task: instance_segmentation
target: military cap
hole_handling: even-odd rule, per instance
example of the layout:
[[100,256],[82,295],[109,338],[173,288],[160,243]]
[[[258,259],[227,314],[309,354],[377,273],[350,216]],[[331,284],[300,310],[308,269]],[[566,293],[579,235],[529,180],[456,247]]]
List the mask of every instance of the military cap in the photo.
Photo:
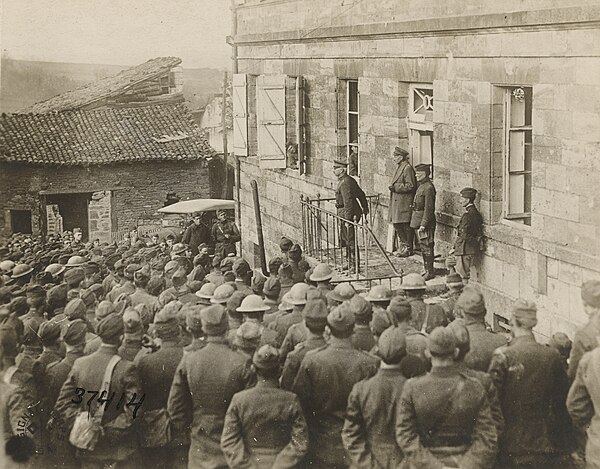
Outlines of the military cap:
[[600,308],[600,280],[588,280],[582,284],[581,291],[581,297],[583,302],[588,305],[594,308]]
[[389,327],[383,331],[379,337],[378,342],[378,354],[386,364],[394,364],[398,363],[406,356],[407,352],[406,337],[404,332],[398,327]]
[[388,316],[385,311],[379,310],[374,311],[372,320],[371,321],[370,326],[372,333],[376,336],[380,336],[386,329],[392,325],[390,320]]
[[281,290],[281,285],[279,280],[276,276],[267,278],[263,287],[263,294],[268,297],[279,297]]
[[262,295],[263,294],[264,286],[266,282],[266,277],[261,273],[257,271],[255,271],[251,281],[251,288],[254,293],[258,295]]
[[281,237],[281,239],[279,243],[279,248],[280,246],[281,251],[286,252],[290,250],[290,249],[293,245],[293,243],[289,238],[285,237]]
[[80,282],[84,280],[85,276],[83,269],[78,267],[76,267],[69,269],[64,275],[64,279],[67,284],[75,284]]
[[278,368],[280,365],[280,355],[278,350],[271,345],[267,344],[259,348],[254,354],[253,359],[253,363],[256,368],[260,370],[270,370]]
[[211,303],[216,304],[220,304],[225,305],[227,302],[235,292],[235,288],[231,285],[227,284],[223,284],[216,288],[211,299],[210,298]]
[[422,163],[420,164],[419,164],[414,167],[415,171],[420,171],[429,172],[430,170],[430,165],[428,164]]
[[463,358],[470,350],[470,338],[468,329],[466,327],[464,319],[458,318],[453,321],[447,326],[453,333],[455,337],[456,342],[456,346],[460,352],[459,358]]
[[237,313],[237,308],[241,307],[242,302],[247,295],[244,292],[236,290],[231,296],[228,300],[225,306],[227,311],[229,315],[235,316],[242,313]]
[[61,330],[60,324],[58,322],[51,320],[42,323],[38,330],[38,334],[41,340],[44,345],[51,344],[55,342],[60,338]]
[[65,266],[57,263],[52,263],[46,267],[44,271],[49,273],[54,277],[56,277],[65,271]]
[[215,255],[212,260],[211,263],[212,267],[214,268],[219,267],[222,260],[221,256],[217,255]]
[[102,284],[96,283],[91,285],[88,289],[88,290],[94,294],[97,300],[99,300],[104,296],[104,292]]
[[167,304],[158,312],[154,318],[154,323],[164,323],[172,321],[179,321],[180,318],[185,318],[188,309],[196,306],[195,305],[189,304],[184,304],[179,301],[172,301]]
[[287,302],[295,306],[305,305],[307,301],[306,295],[309,288],[308,284],[300,283],[295,283],[291,288],[288,293]]
[[474,316],[481,316],[485,314],[486,310],[484,298],[481,292],[475,287],[471,285],[466,285],[456,302],[455,307],[461,310],[465,315]]
[[228,271],[223,274],[223,281],[230,284],[236,288],[235,282],[236,278],[234,273],[232,271]]
[[278,273],[279,278],[292,278],[293,274],[293,270],[290,264],[289,264],[285,262],[281,264],[279,268]]
[[22,264],[18,264],[13,268],[11,278],[14,279],[20,278],[26,275],[27,275],[33,271],[33,269],[29,264],[23,263]]
[[100,320],[96,327],[97,333],[103,341],[113,341],[123,335],[124,331],[124,324],[123,319],[120,314],[114,313],[110,313],[109,315]]
[[255,349],[259,345],[261,338],[261,330],[260,325],[255,322],[251,321],[246,321],[240,325],[236,331],[234,342],[236,346],[242,349]]
[[110,269],[114,269],[117,261],[121,260],[121,255],[116,253],[114,253],[107,256],[104,261],[105,265]]
[[206,303],[210,304],[210,300],[213,297],[216,286],[212,283],[208,282],[210,283],[204,283],[199,290],[195,292],[196,296],[204,300],[206,300]]
[[147,281],[150,279],[151,275],[151,271],[150,267],[147,264],[138,270],[134,272],[134,280],[139,281]]
[[177,243],[173,245],[171,252],[171,254],[175,255],[179,255],[184,253],[187,251],[188,247],[183,243]]
[[348,166],[348,162],[344,160],[338,159],[334,159],[334,160],[333,164],[334,168],[342,167],[344,168]]
[[567,357],[569,356],[572,346],[572,342],[568,335],[562,332],[558,332],[553,334],[548,343],[549,346],[554,348],[559,351],[562,356]]
[[142,322],[141,317],[138,311],[131,307],[128,307],[125,311],[123,315],[124,333],[134,333],[142,331]]
[[354,326],[355,320],[354,315],[351,309],[349,301],[346,301],[331,310],[327,317],[327,323],[331,329],[336,331],[343,332],[348,331]]
[[95,303],[97,299],[95,294],[90,290],[92,289],[84,289],[82,290],[81,290],[79,295],[87,309]]
[[179,287],[184,285],[187,281],[187,277],[186,272],[184,268],[180,266],[173,274],[172,278],[171,279],[172,282],[174,287]]
[[16,332],[15,328],[7,323],[2,323],[4,324],[0,324],[0,347],[2,347],[3,353],[5,356],[13,358],[17,356],[18,352],[17,346],[18,342],[17,332]]
[[417,273],[410,273],[403,277],[400,289],[405,290],[423,290],[427,289],[425,281],[422,276]]
[[188,304],[185,310],[185,317],[186,325],[193,331],[197,331],[201,330],[202,326],[201,317],[201,311],[204,306]]
[[326,304],[323,300],[319,299],[315,299],[308,301],[304,308],[302,313],[304,321],[308,324],[312,324],[316,325],[325,324],[327,320],[328,310]]
[[468,199],[473,199],[476,197],[477,191],[476,189],[470,187],[466,187],[461,190],[460,193],[461,196]]
[[368,301],[372,303],[384,303],[389,302],[392,298],[392,293],[390,289],[383,285],[374,285],[371,289],[365,298]]
[[264,303],[263,299],[258,295],[252,294],[245,297],[242,301],[239,307],[236,308],[236,311],[240,313],[247,313],[264,312],[269,311],[270,307]]
[[348,283],[341,283],[336,285],[334,289],[327,294],[328,299],[333,300],[340,303],[351,299],[356,293],[355,289]]
[[172,275],[180,266],[180,264],[175,260],[169,260],[164,267],[164,273],[168,275]]
[[142,266],[138,264],[133,263],[126,265],[124,272],[126,277],[133,279],[134,274],[139,270],[140,270]]
[[160,271],[162,274],[165,270],[165,267],[167,263],[164,259],[163,259],[158,258],[153,260],[150,264],[151,269],[156,271]]
[[80,298],[76,298],[69,301],[65,307],[64,312],[65,316],[70,320],[79,319],[84,319],[87,308],[85,302]]
[[409,152],[406,150],[398,146],[397,145],[394,149],[394,156],[401,156],[405,157],[409,155]]
[[386,310],[398,321],[403,321],[410,318],[412,313],[411,306],[407,299],[400,296],[395,296],[390,302]]
[[445,281],[446,285],[451,286],[462,286],[463,284],[462,278],[458,273],[454,272],[447,274]]
[[277,275],[280,267],[284,260],[280,257],[278,256],[271,259],[270,260],[268,266],[269,273],[272,275]]
[[68,345],[73,346],[82,344],[86,342],[87,324],[81,319],[76,319],[68,323],[63,334],[63,341]]
[[456,339],[451,329],[444,327],[436,327],[430,334],[427,340],[428,348],[431,353],[435,355],[444,356],[452,355],[457,347],[456,344]]
[[328,264],[324,263],[319,263],[314,269],[310,276],[310,280],[314,282],[322,282],[333,279],[333,272],[331,268]]
[[49,306],[54,308],[63,307],[66,305],[68,288],[68,284],[61,284],[51,288],[47,293],[47,302]]
[[232,267],[232,269],[234,273],[238,278],[242,278],[250,272],[250,267],[248,263],[248,262],[241,258],[237,258],[239,259],[236,259]]
[[312,300],[321,300],[325,302],[326,302],[327,299],[325,294],[322,290],[318,288],[313,286],[309,286],[306,296],[307,298],[307,302],[311,301]]
[[97,263],[92,261],[88,261],[83,267],[86,276],[88,276],[95,273],[99,273],[100,271],[100,265]]
[[523,320],[536,321],[537,319],[537,306],[533,301],[529,301],[524,299],[519,299],[512,305],[512,313],[515,318]]
[[95,317],[98,321],[102,319],[110,314],[114,313],[115,309],[113,303],[107,300],[102,300],[96,307],[95,313]]
[[295,243],[290,247],[289,252],[291,254],[302,254],[302,250],[299,244]]
[[349,301],[351,310],[355,316],[355,320],[360,321],[370,321],[372,314],[372,307],[370,303],[362,296],[357,294],[352,297]]
[[32,284],[27,287],[26,292],[26,296],[29,298],[37,298],[41,297],[45,298],[47,293],[45,289],[40,285]]
[[67,302],[68,302],[75,299],[79,299],[80,297],[80,290],[76,289],[69,289],[67,292]]
[[223,258],[220,265],[220,269],[222,273],[227,272],[232,270],[233,265],[235,261],[232,257],[227,257]]
[[202,308],[201,315],[202,330],[209,336],[219,336],[225,334],[228,328],[228,319],[225,308],[220,304],[215,304],[211,306],[203,309]]

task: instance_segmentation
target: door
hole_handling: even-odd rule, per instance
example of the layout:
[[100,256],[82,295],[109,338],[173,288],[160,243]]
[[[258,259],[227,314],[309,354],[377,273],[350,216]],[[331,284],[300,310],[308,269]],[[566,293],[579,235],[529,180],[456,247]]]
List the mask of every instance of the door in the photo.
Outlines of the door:
[[89,241],[88,216],[88,204],[91,197],[91,193],[74,193],[72,194],[55,194],[47,196],[47,204],[54,204],[58,205],[60,214],[62,217],[64,231],[71,231],[75,228],[81,228],[83,235],[83,241]]

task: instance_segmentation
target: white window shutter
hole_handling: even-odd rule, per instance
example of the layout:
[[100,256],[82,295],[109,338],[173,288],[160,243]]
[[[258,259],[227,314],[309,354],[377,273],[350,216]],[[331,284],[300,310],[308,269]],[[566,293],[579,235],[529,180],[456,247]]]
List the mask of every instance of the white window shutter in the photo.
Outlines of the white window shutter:
[[233,95],[233,143],[235,156],[248,156],[248,113],[247,90],[247,78],[245,74],[234,74],[232,83]]
[[257,79],[257,108],[258,152],[261,168],[286,168],[286,124],[285,117],[286,79],[286,75],[270,76],[261,75]]

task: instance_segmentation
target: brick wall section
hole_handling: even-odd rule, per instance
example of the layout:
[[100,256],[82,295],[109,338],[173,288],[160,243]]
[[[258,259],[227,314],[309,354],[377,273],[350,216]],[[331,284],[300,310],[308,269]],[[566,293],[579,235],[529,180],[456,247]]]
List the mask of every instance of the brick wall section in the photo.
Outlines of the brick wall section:
[[[31,166],[14,163],[0,163],[0,235],[7,235],[6,209],[28,209],[32,211],[33,230],[36,234],[40,229],[40,191],[71,192],[86,192],[111,191],[111,205],[112,231],[125,230],[137,224],[159,223],[161,216],[155,211],[162,207],[168,191],[175,191],[181,199],[208,198],[211,194],[209,178],[209,170],[206,162],[200,160],[189,162],[159,162],[83,167],[53,167]],[[91,210],[90,219],[93,226],[100,232],[106,231],[106,211]],[[98,224],[101,217],[105,222]],[[102,204],[94,202],[93,206]]]
[[[352,8],[325,0],[261,2],[250,0],[237,10],[239,39],[252,38],[254,42],[239,46],[239,73],[304,75],[307,93],[307,134],[310,138],[306,176],[290,170],[260,171],[255,158],[241,158],[241,218],[246,235],[243,248],[250,249],[257,240],[249,181],[258,179],[268,257],[278,252],[277,241],[283,235],[302,240],[299,194],[333,196],[335,184],[332,168],[338,145],[335,93],[338,78],[359,78],[360,118],[361,184],[367,193],[382,193],[383,206],[377,216],[376,232],[383,241],[387,230],[388,184],[393,172],[392,151],[396,143],[407,145],[407,92],[409,83],[433,83],[434,93],[434,154],[438,217],[437,252],[448,254],[462,210],[457,191],[468,185],[480,189],[480,207],[486,224],[487,248],[475,280],[485,289],[489,312],[508,317],[511,304],[518,296],[536,300],[540,311],[537,332],[546,337],[559,329],[571,335],[585,321],[580,298],[580,283],[589,278],[600,278],[600,144],[600,57],[598,53],[600,9],[586,1],[566,0],[557,10],[553,1],[466,2],[462,0],[413,2],[404,1],[362,2]],[[533,87],[533,140],[532,227],[524,227],[503,220],[503,111],[502,86],[519,85]],[[351,39],[350,31],[378,34],[393,22],[406,22],[407,27],[393,36]],[[325,41],[293,39],[322,24],[327,16],[331,22],[309,36],[329,35]],[[497,30],[466,31],[467,26],[486,27],[486,21]],[[260,44],[279,36],[288,38],[283,44]],[[443,25],[453,32],[448,34],[431,33]],[[348,34],[342,42],[334,40],[337,33]],[[544,24],[537,30],[519,25]],[[515,28],[502,29],[503,23]]]

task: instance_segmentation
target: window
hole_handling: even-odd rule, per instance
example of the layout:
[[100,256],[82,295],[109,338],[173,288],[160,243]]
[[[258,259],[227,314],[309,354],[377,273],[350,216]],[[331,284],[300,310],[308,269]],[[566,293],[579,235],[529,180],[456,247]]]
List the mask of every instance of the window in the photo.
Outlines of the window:
[[504,200],[504,208],[505,218],[527,225],[531,224],[532,139],[532,89],[528,87],[512,87],[505,89],[504,108],[504,165],[505,169],[504,184],[505,193]]
[[413,166],[423,163],[431,165],[433,175],[434,171],[433,150],[433,108],[434,104],[433,91],[433,85],[429,84],[411,84],[409,88],[409,110],[408,117],[409,141]]
[[261,75],[257,77],[251,75],[235,74],[233,80],[234,149],[237,156],[258,156],[261,168],[272,169],[294,169],[303,174],[305,170],[305,103],[302,77]]
[[360,175],[359,150],[359,103],[358,80],[354,79],[339,79],[336,93],[337,101],[337,122],[338,144],[338,158],[348,161],[348,174],[355,177]]
[[159,78],[159,84],[161,88],[161,94],[168,94],[175,91],[175,85],[176,87],[175,78],[175,72],[171,72],[167,75],[163,76]]

